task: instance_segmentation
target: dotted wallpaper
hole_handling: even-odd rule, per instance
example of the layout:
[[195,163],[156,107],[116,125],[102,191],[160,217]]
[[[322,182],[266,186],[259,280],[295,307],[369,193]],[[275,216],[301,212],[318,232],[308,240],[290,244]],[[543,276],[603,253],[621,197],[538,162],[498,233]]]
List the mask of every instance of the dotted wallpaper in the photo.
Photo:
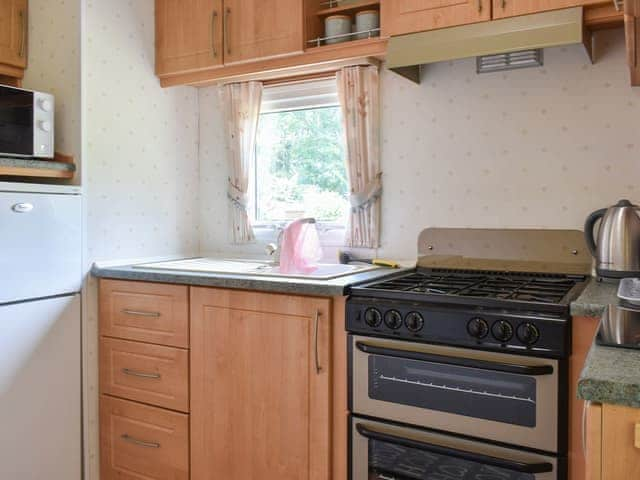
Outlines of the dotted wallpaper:
[[81,104],[80,85],[80,0],[29,0],[29,60],[23,83],[25,88],[53,93],[56,99],[55,112],[55,151],[73,155],[79,168],[72,183],[79,184],[81,176],[81,140],[80,117]]
[[[83,109],[85,151],[83,185],[85,193],[87,249],[86,266],[97,260],[118,260],[173,255],[191,256],[198,251],[199,220],[198,97],[197,90],[190,87],[162,89],[154,72],[154,0],[86,0],[84,19],[86,23],[83,38],[83,82],[85,89],[85,102]],[[97,281],[90,277],[85,292],[87,305],[85,318],[86,394],[88,399],[85,415],[87,426],[87,478],[99,479],[97,411],[98,393],[97,378]]]
[[[479,75],[475,74],[475,59],[467,59],[428,66],[424,71],[422,84],[417,85],[384,69],[382,75],[382,163],[384,187],[381,255],[415,259],[418,234],[424,227],[517,227],[581,228],[588,213],[625,197],[640,203],[640,88],[630,88],[622,30],[598,32],[597,42],[598,62],[591,65],[582,45],[546,49],[544,67]],[[204,252],[232,250],[225,235],[226,215],[225,191],[226,167],[223,150],[219,145],[220,110],[212,87],[201,91],[201,109],[202,147],[201,151],[202,215],[201,247]]]

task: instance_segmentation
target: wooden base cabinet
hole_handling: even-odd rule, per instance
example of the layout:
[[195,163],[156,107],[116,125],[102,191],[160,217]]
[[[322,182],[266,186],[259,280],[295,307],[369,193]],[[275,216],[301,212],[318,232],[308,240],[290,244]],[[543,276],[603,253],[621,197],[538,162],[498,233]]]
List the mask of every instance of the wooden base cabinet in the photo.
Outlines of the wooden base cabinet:
[[331,347],[331,300],[315,298],[203,288],[191,288],[191,480],[222,478],[229,480],[329,480],[331,463],[330,441],[331,427]]
[[190,480],[189,452],[189,401],[188,286],[113,280],[101,280],[99,288],[100,334],[100,407],[100,438],[101,480]]
[[608,404],[589,404],[585,413],[585,438],[587,465],[586,469],[585,480],[613,480],[636,479],[640,478],[640,409]]
[[583,438],[582,433],[584,406],[584,402],[578,398],[577,390],[579,378],[589,351],[592,345],[600,322],[600,318],[586,317],[573,317],[572,322],[572,352],[569,362],[569,456],[569,480],[585,480],[585,458],[583,450]]
[[100,400],[101,476],[103,480],[117,479],[122,480],[189,480],[188,415],[148,406],[103,395]]

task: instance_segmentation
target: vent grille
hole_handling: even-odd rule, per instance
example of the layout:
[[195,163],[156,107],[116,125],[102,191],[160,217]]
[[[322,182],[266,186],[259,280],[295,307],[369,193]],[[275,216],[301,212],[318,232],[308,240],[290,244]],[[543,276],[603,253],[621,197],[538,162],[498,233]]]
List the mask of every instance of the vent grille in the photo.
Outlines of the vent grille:
[[534,67],[539,67],[543,65],[543,49],[531,49],[522,51],[499,54],[481,56],[477,57],[477,74]]

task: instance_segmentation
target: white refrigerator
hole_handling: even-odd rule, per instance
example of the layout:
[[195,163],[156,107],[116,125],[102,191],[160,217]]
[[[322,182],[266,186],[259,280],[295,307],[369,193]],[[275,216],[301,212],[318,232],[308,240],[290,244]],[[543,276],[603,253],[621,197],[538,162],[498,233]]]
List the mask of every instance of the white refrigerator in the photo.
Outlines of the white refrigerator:
[[81,329],[81,305],[80,294],[82,277],[81,200],[79,187],[36,185],[0,182],[0,480],[79,480],[82,474]]

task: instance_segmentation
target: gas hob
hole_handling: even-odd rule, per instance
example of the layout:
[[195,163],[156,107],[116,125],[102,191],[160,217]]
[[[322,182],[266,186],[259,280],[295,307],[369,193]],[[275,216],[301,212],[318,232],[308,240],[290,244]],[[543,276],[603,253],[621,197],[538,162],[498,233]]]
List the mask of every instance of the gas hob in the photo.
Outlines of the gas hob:
[[570,351],[569,305],[586,286],[588,276],[568,274],[419,268],[377,281],[352,287],[347,305],[347,329],[352,333],[455,346],[522,353],[527,355],[559,358],[566,357]]
[[442,302],[489,307],[532,310],[537,312],[566,313],[570,303],[584,287],[587,277],[583,275],[569,275],[565,274],[481,271],[441,269],[418,269],[389,278],[351,288],[353,295],[413,301],[429,301],[438,303]]

